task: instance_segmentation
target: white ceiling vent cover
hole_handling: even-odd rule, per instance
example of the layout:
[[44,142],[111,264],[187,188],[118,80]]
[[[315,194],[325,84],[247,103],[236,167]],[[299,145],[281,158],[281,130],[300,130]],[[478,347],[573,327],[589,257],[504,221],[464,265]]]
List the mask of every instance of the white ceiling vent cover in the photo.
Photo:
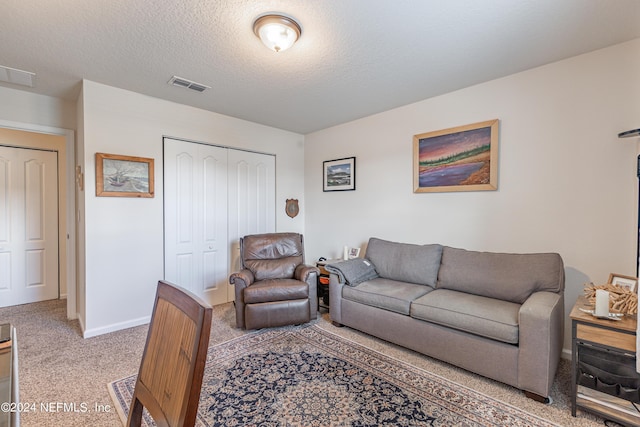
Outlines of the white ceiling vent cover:
[[25,71],[4,66],[0,66],[0,81],[18,85],[21,85],[29,87],[34,87],[34,82],[36,74],[31,72]]
[[198,92],[202,92],[211,87],[200,83],[199,83],[186,79],[177,76],[173,76],[168,82],[168,84],[176,86],[181,87],[187,88]]

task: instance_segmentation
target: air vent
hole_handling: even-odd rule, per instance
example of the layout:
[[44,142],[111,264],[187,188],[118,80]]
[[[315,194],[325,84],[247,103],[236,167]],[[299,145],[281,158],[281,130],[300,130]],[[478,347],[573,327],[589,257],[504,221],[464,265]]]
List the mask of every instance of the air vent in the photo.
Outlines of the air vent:
[[177,76],[173,76],[168,82],[168,84],[193,90],[198,92],[202,92],[211,87],[200,83],[199,83],[186,79]]
[[0,81],[18,85],[21,85],[29,87],[34,87],[34,81],[36,74],[31,72],[25,71],[3,66],[0,66]]

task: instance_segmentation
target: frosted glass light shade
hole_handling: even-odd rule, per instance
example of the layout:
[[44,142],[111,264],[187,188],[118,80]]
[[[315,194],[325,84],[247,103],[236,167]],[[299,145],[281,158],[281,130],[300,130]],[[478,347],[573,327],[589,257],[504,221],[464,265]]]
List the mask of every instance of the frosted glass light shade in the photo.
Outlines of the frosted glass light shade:
[[265,46],[276,52],[280,52],[289,48],[297,41],[301,34],[301,28],[293,19],[280,15],[266,15],[258,18],[253,25],[254,32],[261,40]]

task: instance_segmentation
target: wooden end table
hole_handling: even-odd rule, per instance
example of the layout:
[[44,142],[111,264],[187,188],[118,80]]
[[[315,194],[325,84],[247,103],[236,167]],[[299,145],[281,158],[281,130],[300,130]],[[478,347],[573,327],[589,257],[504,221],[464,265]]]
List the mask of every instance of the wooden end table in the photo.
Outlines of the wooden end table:
[[621,357],[627,357],[635,363],[636,351],[636,340],[637,320],[636,316],[625,316],[620,320],[599,319],[579,309],[593,309],[584,296],[580,296],[570,314],[572,325],[572,375],[571,379],[572,403],[572,414],[575,418],[577,408],[588,411],[627,426],[640,426],[640,412],[635,408],[640,406],[629,401],[598,391],[594,381],[593,387],[580,384],[579,351],[586,348],[609,352]]

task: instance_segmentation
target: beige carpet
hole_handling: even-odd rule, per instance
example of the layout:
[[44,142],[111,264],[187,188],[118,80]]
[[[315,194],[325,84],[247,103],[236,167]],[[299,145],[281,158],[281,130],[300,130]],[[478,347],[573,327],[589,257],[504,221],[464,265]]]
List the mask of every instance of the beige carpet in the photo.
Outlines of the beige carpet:
[[[66,321],[66,300],[39,303],[0,309],[0,323],[11,322],[17,327],[20,357],[20,394],[22,403],[35,403],[36,411],[22,413],[22,426],[98,426],[112,427],[122,425],[108,393],[107,383],[137,373],[148,326],[142,326],[87,339],[81,338],[78,321]],[[319,327],[392,357],[433,373],[563,426],[589,427],[602,426],[604,421],[591,415],[580,412],[576,418],[571,417],[569,396],[570,384],[569,362],[563,360],[552,391],[553,405],[544,405],[526,398],[516,389],[481,377],[347,328],[336,328],[331,325],[327,313],[323,313],[314,323]],[[235,328],[235,316],[232,303],[215,307],[210,345],[221,343],[246,333]],[[57,413],[40,411],[40,403],[66,403]]]

